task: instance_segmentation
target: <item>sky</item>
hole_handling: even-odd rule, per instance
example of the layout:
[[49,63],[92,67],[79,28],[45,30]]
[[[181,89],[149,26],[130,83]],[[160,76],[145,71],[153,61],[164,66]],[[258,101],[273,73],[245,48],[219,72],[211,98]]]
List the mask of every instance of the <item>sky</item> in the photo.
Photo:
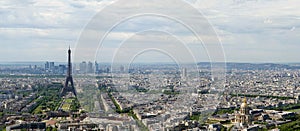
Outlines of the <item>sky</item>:
[[[218,58],[210,54],[212,53],[217,55],[224,54],[224,61],[231,62],[278,62],[282,63],[291,62],[300,62],[299,52],[300,48],[300,0],[190,0],[182,1],[201,13],[196,16],[193,11],[185,10],[183,4],[179,2],[172,3],[168,0],[159,2],[152,0],[153,4],[145,2],[147,0],[138,0],[147,4],[132,3],[128,0],[127,3],[117,5],[118,1],[114,0],[53,0],[49,1],[33,0],[2,0],[0,3],[0,62],[33,61],[56,61],[61,62],[66,61],[66,52],[69,46],[73,49],[77,61],[91,61],[96,60],[102,62],[109,62],[115,60],[119,61],[130,58],[131,61],[143,62],[176,61],[177,58],[185,62],[198,61],[210,61]],[[189,24],[200,25],[197,30],[201,30],[201,41],[197,39],[185,26],[174,20],[163,17],[144,15],[126,20],[121,22],[107,34],[106,39],[102,41],[103,44],[101,48],[89,45],[89,43],[100,43],[99,39],[107,31],[107,27],[113,24],[114,18],[123,18],[121,14],[128,13],[136,8],[147,13],[152,11],[169,13],[178,15],[177,19],[180,20],[186,17]],[[216,41],[220,42],[222,50],[218,49],[214,50]],[[215,33],[206,33],[212,29],[206,29],[207,26],[211,27]],[[111,7],[111,12],[104,14],[105,10]],[[96,53],[88,53],[93,49],[98,49]],[[204,23],[197,23],[200,18],[203,18]],[[94,20],[99,23],[92,26]],[[86,50],[81,53],[82,46]],[[95,30],[90,28],[95,26]],[[161,5],[169,5],[168,7]],[[85,43],[84,47],[81,43]]]

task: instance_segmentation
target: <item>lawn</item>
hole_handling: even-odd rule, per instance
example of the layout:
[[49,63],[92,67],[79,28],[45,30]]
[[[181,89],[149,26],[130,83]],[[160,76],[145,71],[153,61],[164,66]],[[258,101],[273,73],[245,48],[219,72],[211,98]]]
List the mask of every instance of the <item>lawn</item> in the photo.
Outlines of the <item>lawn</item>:
[[71,104],[73,101],[73,99],[69,98],[65,100],[65,102]]
[[299,114],[300,114],[300,109],[294,109],[292,110],[287,110],[290,112],[295,112]]
[[62,110],[66,111],[70,111],[71,109],[71,104],[72,104],[74,99],[70,98],[64,100],[64,104],[62,106]]
[[67,103],[64,103],[62,107],[62,110],[67,111],[71,110],[70,109],[71,104]]

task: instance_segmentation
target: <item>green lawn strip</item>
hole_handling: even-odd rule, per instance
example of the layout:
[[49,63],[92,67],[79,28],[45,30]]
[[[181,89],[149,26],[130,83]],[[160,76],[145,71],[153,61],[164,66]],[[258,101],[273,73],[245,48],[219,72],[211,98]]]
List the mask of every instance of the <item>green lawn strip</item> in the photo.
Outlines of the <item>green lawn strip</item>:
[[293,112],[300,113],[300,109],[291,109],[293,110],[288,110],[289,112]]

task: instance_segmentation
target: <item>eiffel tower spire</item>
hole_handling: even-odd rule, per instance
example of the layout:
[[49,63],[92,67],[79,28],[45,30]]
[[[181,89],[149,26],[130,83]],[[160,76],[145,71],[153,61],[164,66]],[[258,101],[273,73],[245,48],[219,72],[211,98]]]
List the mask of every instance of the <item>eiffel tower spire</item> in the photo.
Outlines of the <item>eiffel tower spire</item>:
[[[77,96],[74,86],[72,75],[72,71],[71,56],[71,50],[69,45],[68,56],[68,67],[66,79],[65,84],[61,91],[60,95],[61,97],[66,95],[68,92],[72,92],[75,96]],[[69,84],[70,82],[70,86]]]

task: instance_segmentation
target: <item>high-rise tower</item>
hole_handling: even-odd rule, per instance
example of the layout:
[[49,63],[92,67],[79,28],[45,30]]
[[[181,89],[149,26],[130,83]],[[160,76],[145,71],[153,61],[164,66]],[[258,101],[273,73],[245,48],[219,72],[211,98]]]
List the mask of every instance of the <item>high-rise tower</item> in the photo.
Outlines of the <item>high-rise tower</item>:
[[75,96],[77,96],[74,86],[72,75],[72,71],[71,56],[71,50],[69,46],[68,55],[68,67],[66,79],[64,87],[61,91],[60,95],[61,97],[66,95],[68,92],[72,92]]

